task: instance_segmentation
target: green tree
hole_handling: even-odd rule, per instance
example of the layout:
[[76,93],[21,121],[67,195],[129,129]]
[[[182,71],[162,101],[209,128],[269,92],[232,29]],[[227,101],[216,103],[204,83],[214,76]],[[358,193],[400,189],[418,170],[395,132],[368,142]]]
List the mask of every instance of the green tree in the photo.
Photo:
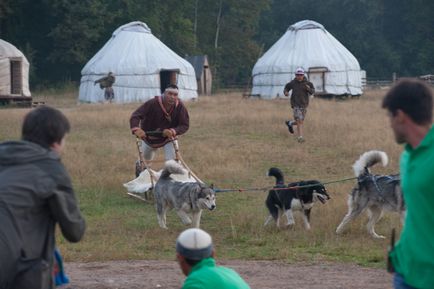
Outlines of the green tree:
[[315,0],[260,0],[256,1],[238,0],[187,0],[183,1],[169,0],[163,1],[153,0],[4,0],[0,2],[0,37],[16,46],[25,53],[31,63],[31,82],[51,85],[55,82],[80,79],[80,70],[111,36],[115,28],[132,21],[143,21],[150,27],[154,35],[181,56],[199,54],[208,54],[217,85],[243,84],[248,81],[252,68],[258,57],[280,38],[291,24],[307,18],[320,23],[356,56],[369,78],[390,78],[393,71],[404,77],[433,73],[434,61],[434,2],[429,0],[326,0],[319,2]]
[[[253,66],[258,57],[261,47],[255,42],[254,37],[259,27],[259,20],[261,12],[267,8],[270,1],[266,0],[257,1],[237,0],[225,0],[219,1],[201,0],[199,4],[198,13],[198,46],[201,51],[210,56],[211,64],[214,68],[214,79],[218,82],[217,85],[240,84],[244,84],[248,81]],[[217,30],[219,28],[217,41],[216,42]]]
[[50,17],[53,23],[50,27],[50,31],[47,35],[47,39],[51,46],[47,54],[47,78],[59,80],[56,76],[60,76],[65,79],[77,80],[80,75],[80,71],[84,63],[93,55],[95,45],[103,35],[105,25],[110,25],[113,21],[114,15],[110,14],[109,7],[103,1],[91,0],[74,0],[70,1],[56,0],[46,0],[51,12]]

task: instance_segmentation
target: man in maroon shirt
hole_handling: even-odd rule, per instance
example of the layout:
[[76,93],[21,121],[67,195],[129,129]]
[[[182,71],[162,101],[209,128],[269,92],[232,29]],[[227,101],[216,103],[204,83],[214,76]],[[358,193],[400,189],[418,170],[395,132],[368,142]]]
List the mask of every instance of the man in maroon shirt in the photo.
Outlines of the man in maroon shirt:
[[[178,135],[184,134],[189,128],[189,115],[187,109],[178,97],[179,91],[177,85],[171,84],[165,90],[163,95],[155,97],[147,101],[132,113],[130,120],[130,126],[132,133],[142,140],[142,147],[144,154],[144,158],[148,161],[153,159],[158,148],[164,147],[166,161],[175,158],[175,151],[171,140],[175,139]],[[137,170],[136,164],[136,175],[141,172]],[[156,132],[161,132],[161,134],[155,133]],[[153,132],[152,134],[148,132]]]

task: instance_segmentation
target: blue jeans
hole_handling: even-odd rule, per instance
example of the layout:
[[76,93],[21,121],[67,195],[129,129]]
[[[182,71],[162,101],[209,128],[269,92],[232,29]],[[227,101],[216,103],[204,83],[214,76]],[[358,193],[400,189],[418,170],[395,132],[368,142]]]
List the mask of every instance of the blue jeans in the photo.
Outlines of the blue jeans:
[[393,283],[394,289],[417,289],[405,283],[403,276],[398,273],[396,273],[394,274]]

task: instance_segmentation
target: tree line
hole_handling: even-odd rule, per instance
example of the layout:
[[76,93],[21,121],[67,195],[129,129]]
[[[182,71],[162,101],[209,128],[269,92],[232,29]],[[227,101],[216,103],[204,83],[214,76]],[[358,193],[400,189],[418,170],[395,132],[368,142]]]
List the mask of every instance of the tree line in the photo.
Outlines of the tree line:
[[108,40],[116,28],[131,21],[143,21],[149,26],[156,37],[181,56],[207,54],[211,65],[216,86],[223,87],[236,84],[248,84],[253,66],[259,57],[279,39],[291,24],[307,19],[319,22],[346,47],[353,53],[369,77],[390,79],[394,71],[400,76],[413,76],[434,73],[434,0],[322,0],[254,0],[88,0],[1,0],[0,5],[0,38],[13,44],[25,54],[31,64],[31,83],[33,87],[40,85],[46,86],[67,81],[79,81],[81,70],[86,63]]

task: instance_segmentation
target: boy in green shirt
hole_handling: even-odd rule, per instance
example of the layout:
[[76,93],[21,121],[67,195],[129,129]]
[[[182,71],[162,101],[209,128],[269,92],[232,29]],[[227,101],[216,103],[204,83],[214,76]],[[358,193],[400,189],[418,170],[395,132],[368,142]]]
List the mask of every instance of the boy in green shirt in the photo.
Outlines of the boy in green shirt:
[[229,268],[221,266],[216,266],[214,258],[214,251],[211,236],[203,230],[196,228],[184,230],[178,237],[176,244],[177,259],[180,265],[182,271],[187,277],[183,285],[182,289],[210,289],[214,288],[225,289],[250,289],[249,285],[233,270]]

